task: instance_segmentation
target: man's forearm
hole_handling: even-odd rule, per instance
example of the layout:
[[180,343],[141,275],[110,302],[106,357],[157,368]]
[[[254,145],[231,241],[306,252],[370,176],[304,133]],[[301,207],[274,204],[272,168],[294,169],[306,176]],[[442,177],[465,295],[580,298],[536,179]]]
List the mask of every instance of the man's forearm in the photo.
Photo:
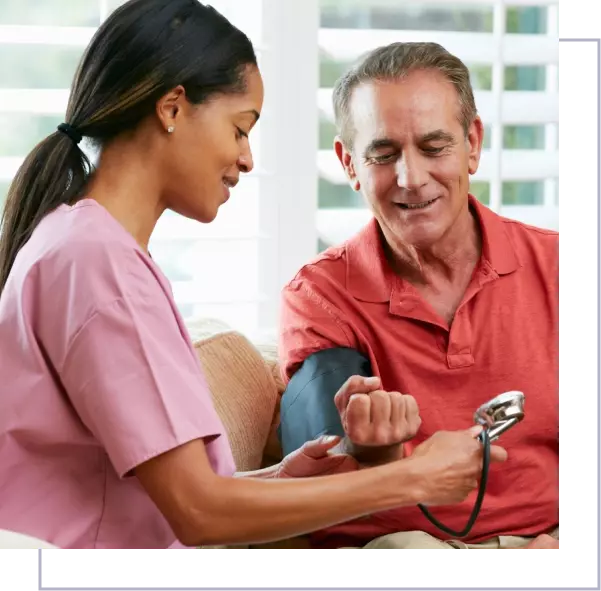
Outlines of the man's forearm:
[[367,466],[372,466],[384,464],[402,459],[403,455],[403,448],[402,443],[386,446],[376,447],[355,445],[348,437],[344,437],[336,448],[339,453],[347,454],[355,458],[361,464]]

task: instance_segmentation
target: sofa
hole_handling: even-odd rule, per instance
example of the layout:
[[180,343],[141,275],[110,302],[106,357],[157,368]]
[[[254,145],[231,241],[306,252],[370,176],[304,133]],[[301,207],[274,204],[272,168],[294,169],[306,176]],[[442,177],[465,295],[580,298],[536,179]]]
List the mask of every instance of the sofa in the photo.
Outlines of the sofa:
[[[280,401],[284,388],[277,360],[277,347],[273,339],[260,339],[251,341],[243,335],[218,322],[203,321],[189,326],[190,334],[210,388],[214,404],[226,430],[238,471],[251,471],[278,463],[283,456],[277,435]],[[310,547],[306,535],[268,544],[220,547],[235,549],[300,549]]]

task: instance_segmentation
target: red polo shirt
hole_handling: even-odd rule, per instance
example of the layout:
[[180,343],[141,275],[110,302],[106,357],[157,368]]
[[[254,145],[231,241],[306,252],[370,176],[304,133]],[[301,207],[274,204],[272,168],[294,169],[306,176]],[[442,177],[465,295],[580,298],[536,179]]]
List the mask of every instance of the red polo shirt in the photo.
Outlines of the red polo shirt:
[[[516,389],[525,393],[525,420],[501,436],[500,442],[509,452],[508,462],[491,466],[486,496],[478,519],[467,541],[476,542],[498,535],[536,535],[558,526],[558,234],[500,217],[470,196],[470,204],[482,230],[482,256],[450,328],[419,295],[412,285],[396,276],[386,262],[376,220],[372,220],[359,234],[340,247],[331,248],[303,268],[283,291],[280,352],[285,380],[290,378],[305,358],[319,350],[338,346],[355,348],[370,359],[374,374],[381,377],[384,389],[412,394],[419,404],[422,424],[418,435],[406,445],[407,452],[437,431],[465,429],[473,423],[473,413],[482,403],[503,392]],[[423,530],[441,539],[446,535],[428,522],[416,506],[394,510],[324,530],[315,535],[315,546],[328,547],[360,545],[378,536],[399,531]],[[436,518],[457,531],[465,527],[475,500],[475,492],[462,504],[431,509]]]

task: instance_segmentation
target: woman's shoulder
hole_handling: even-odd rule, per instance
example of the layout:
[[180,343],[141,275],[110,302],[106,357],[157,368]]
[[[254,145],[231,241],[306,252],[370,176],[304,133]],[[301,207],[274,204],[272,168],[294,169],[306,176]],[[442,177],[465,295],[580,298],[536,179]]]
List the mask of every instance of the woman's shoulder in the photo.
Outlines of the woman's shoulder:
[[165,290],[165,281],[148,255],[142,251],[130,234],[100,206],[89,200],[72,207],[62,205],[45,218],[36,229],[30,241],[24,247],[19,265],[30,280],[34,280],[36,289],[71,301],[84,302],[93,307],[99,307],[119,298],[137,294],[145,297]]
[[86,199],[72,206],[62,205],[45,217],[33,233],[32,240],[40,254],[53,255],[73,261],[95,262],[85,257],[93,254],[100,261],[113,254],[126,255],[140,250],[133,237],[101,206],[91,199]]
[[152,260],[137,244],[131,235],[103,209],[84,204],[78,207],[59,207],[44,218],[18,255],[2,295],[0,310],[0,322],[6,320],[19,330],[24,328],[28,336],[34,334],[37,342],[42,344],[55,368],[64,368],[65,361],[73,343],[86,327],[102,340],[116,328],[119,334],[125,335],[132,331],[137,317],[169,318],[174,315],[175,306],[169,284]]

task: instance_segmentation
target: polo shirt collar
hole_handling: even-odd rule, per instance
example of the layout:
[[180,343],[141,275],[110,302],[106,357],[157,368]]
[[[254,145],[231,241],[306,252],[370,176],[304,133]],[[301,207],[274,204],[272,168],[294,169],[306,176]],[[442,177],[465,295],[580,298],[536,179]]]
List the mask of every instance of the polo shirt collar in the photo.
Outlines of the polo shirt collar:
[[[387,261],[383,246],[383,238],[378,222],[373,217],[368,224],[346,244],[347,263],[346,274],[346,287],[357,300],[376,303],[390,301],[393,286],[399,282]],[[505,229],[505,223],[502,218],[469,194],[469,205],[479,221],[482,233],[482,264],[490,267],[499,275],[508,274],[520,268],[520,263],[512,243]]]
[[506,221],[500,216],[481,203],[473,196],[469,194],[469,203],[471,208],[475,213],[480,225],[482,233],[482,260],[488,262],[498,275],[506,275],[518,269],[521,265],[512,242],[505,229]]

